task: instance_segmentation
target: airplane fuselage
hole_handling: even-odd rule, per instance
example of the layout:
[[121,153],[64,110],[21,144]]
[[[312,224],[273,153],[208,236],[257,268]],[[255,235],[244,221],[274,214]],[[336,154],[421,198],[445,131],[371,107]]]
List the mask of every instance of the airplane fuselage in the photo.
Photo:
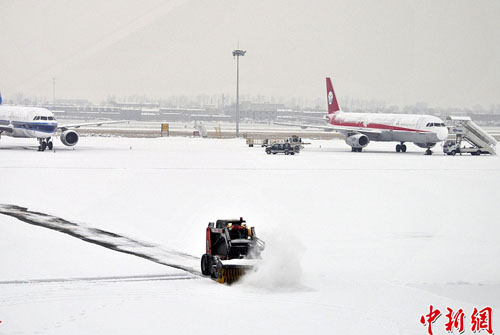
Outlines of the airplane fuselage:
[[32,138],[43,139],[55,136],[57,130],[58,124],[52,112],[44,108],[34,107],[6,106],[0,106],[0,124],[2,135],[21,138]]
[[329,124],[333,126],[351,128],[357,129],[361,131],[365,130],[364,134],[374,141],[391,141],[402,142],[425,143],[434,143],[442,141],[448,137],[448,131],[442,120],[437,117],[429,115],[401,114],[363,113],[346,113],[338,110],[337,112],[326,115]]

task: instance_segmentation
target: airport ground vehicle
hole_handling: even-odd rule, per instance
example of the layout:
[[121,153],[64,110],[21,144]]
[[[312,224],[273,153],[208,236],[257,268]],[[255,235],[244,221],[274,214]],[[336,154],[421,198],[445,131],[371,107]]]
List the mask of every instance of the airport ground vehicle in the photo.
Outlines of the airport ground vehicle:
[[210,222],[206,230],[206,252],[201,259],[201,270],[203,275],[209,276],[220,283],[226,283],[231,284],[237,280],[248,270],[253,268],[260,258],[260,253],[265,249],[265,242],[257,238],[254,227],[248,228],[243,218],[238,219],[226,220],[218,220],[214,223]]
[[267,147],[265,150],[267,154],[272,154],[283,153],[286,155],[293,155],[300,152],[300,147],[297,146],[293,147],[290,143],[286,143],[282,144],[278,143],[277,144],[273,144],[271,147]]
[[467,146],[460,147],[460,143],[455,140],[449,140],[444,142],[443,147],[443,152],[448,155],[453,155],[465,153],[469,153],[472,155],[489,154],[487,153],[491,153],[487,151],[483,151],[479,148],[475,147],[465,147]]
[[470,153],[471,155],[492,154],[492,155],[496,154],[497,140],[480,127],[468,117],[447,116],[445,123],[451,136],[456,137],[452,140],[448,140],[443,143],[443,152],[448,155],[453,155],[465,153]]
[[255,145],[259,145],[262,147],[266,147],[270,146],[274,144],[283,144],[288,143],[293,147],[299,150],[304,148],[304,144],[311,144],[309,143],[303,143],[301,138],[296,135],[291,136],[287,138],[277,139],[264,138],[266,139],[257,139],[247,138],[246,143],[249,147],[253,147]]
[[259,145],[262,147],[266,147],[271,144],[271,140],[267,138],[265,139],[254,139],[250,138],[246,140],[246,142],[249,147],[253,147],[255,145]]

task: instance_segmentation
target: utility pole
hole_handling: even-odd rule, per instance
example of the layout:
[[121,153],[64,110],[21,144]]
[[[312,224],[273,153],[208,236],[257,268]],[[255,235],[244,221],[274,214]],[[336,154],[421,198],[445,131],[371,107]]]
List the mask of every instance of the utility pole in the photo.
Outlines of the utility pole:
[[237,83],[236,102],[236,137],[239,138],[239,122],[240,118],[239,105],[239,57],[245,55],[246,51],[237,49],[239,50],[234,50],[232,53],[234,58],[235,56],[237,60]]

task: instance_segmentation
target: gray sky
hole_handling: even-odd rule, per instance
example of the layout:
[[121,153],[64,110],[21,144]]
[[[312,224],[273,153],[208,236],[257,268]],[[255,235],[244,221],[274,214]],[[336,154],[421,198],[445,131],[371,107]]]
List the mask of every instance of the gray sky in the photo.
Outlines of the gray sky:
[[230,52],[238,46],[247,50],[247,55],[241,59],[241,92],[250,95],[314,98],[323,98],[325,89],[324,77],[331,76],[338,95],[384,101],[389,104],[403,105],[423,101],[435,106],[467,107],[478,103],[486,106],[500,103],[500,0],[453,1],[375,0],[371,1],[305,0],[162,0],[85,0],[26,0],[22,1],[0,0],[0,28],[2,39],[0,54],[0,88],[4,97],[17,92],[52,97],[52,77],[57,77],[57,96],[63,98],[87,98],[97,102],[112,94],[120,97],[134,94],[161,97],[177,94],[191,95],[229,93],[234,95],[236,65]]

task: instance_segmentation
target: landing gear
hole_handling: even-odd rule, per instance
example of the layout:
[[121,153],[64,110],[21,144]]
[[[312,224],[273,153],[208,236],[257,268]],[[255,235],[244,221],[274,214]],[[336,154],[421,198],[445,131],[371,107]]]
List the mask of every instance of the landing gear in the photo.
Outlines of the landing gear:
[[406,152],[407,148],[405,144],[402,141],[401,144],[397,144],[396,147],[396,152]]
[[50,150],[54,149],[53,148],[53,143],[50,138],[45,139],[47,140],[41,139],[39,139],[39,144],[38,151],[44,151],[48,148]]
[[425,155],[432,155],[432,152],[429,147],[425,152]]
[[362,148],[358,148],[352,147],[351,150],[351,152],[362,152]]

